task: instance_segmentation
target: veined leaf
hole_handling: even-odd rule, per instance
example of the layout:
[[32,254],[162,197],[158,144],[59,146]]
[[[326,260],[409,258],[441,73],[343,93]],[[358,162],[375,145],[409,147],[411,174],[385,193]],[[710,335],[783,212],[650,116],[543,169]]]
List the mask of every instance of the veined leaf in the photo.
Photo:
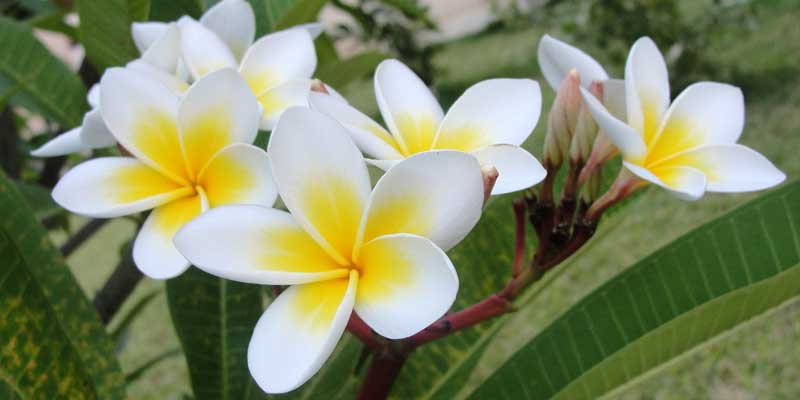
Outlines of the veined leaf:
[[330,62],[318,69],[316,76],[324,82],[335,88],[339,88],[343,87],[348,83],[354,80],[371,74],[375,69],[379,63],[390,56],[384,53],[377,51],[368,51],[344,60]]
[[192,267],[179,277],[168,280],[166,286],[169,307],[174,327],[182,345],[188,364],[195,399],[236,400],[251,398],[252,394],[261,392],[252,382],[247,367],[247,347],[256,322],[263,311],[262,290],[260,286],[235,282],[217,278]]
[[150,0],[78,0],[77,5],[78,14],[80,19],[79,33],[88,57],[100,71],[108,67],[122,65],[139,56],[134,44],[131,35],[131,22],[145,20],[149,14]]
[[315,21],[319,12],[328,0],[248,0],[252,6],[256,17],[257,27],[256,36],[259,37],[270,32],[290,27],[299,24]]
[[736,210],[700,227],[637,263],[588,295],[517,352],[472,394],[472,398],[543,398],[571,399],[594,398],[612,393],[628,383],[755,317],[763,314],[800,295],[800,184],[794,183],[759,198]]
[[67,128],[79,125],[88,106],[85,99],[86,90],[79,78],[57,59],[34,37],[30,28],[24,24],[5,17],[0,17],[0,93],[13,92],[12,102],[29,109]]
[[4,261],[0,275],[0,383],[0,394],[6,398],[122,399],[125,395],[124,377],[114,356],[113,346],[90,303],[58,253],[49,242],[46,231],[39,224],[15,185],[0,172],[0,258]]

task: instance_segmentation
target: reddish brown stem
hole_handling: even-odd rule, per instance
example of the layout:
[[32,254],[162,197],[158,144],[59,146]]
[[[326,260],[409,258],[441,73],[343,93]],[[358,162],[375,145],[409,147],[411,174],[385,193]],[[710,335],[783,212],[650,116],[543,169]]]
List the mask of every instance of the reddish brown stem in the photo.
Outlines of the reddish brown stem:
[[525,217],[527,212],[526,203],[524,199],[516,199],[513,204],[515,219],[515,247],[514,260],[512,266],[512,277],[516,277],[520,274],[525,253],[526,225]]
[[374,352],[379,352],[383,350],[383,343],[375,334],[369,326],[354,312],[353,312],[348,322],[347,329],[349,332],[355,336],[363,343]]
[[414,347],[416,347],[449,335],[460,330],[470,327],[494,317],[513,311],[514,307],[510,300],[498,294],[492,294],[492,295],[478,303],[452,314],[445,316],[427,328],[413,336],[409,339]]
[[363,384],[360,389],[357,398],[359,400],[377,400],[386,399],[407,358],[407,355],[375,354],[369,368]]

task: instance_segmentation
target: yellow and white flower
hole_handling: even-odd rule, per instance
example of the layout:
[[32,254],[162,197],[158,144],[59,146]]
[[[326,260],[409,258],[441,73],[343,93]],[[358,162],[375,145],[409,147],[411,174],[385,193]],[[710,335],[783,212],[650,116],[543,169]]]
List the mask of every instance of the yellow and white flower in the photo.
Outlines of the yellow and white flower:
[[[253,9],[246,0],[222,0],[203,14],[199,23],[186,16],[178,22],[141,22],[132,24],[132,38],[142,57],[125,66],[160,81],[178,94],[184,94],[191,81],[223,68],[240,68],[264,109],[262,129],[271,129],[282,111],[292,105],[307,105],[307,96],[316,64],[313,39],[322,32],[318,23],[303,24],[290,29],[265,36],[254,44],[256,24]],[[116,142],[103,121],[97,100],[97,84],[89,93],[88,100],[92,108],[85,116],[82,125],[56,137],[31,153],[38,157],[53,157],[98,148],[113,146]]]
[[265,207],[228,206],[209,211],[186,225],[175,237],[176,246],[192,263],[207,272],[228,279],[257,284],[291,285],[268,307],[255,328],[248,350],[248,366],[258,385],[268,393],[281,393],[295,389],[315,374],[330,355],[344,331],[353,310],[378,334],[395,339],[411,336],[441,317],[453,303],[458,287],[458,277],[445,251],[460,242],[479,220],[483,199],[483,180],[477,158],[459,151],[435,151],[418,153],[392,167],[371,190],[366,164],[344,128],[331,118],[311,109],[296,107],[284,112],[271,138],[268,153],[279,192],[290,213]]
[[320,33],[319,24],[307,24],[266,35],[253,43],[255,32],[255,18],[250,4],[243,0],[224,0],[209,10],[199,22],[185,16],[178,21],[180,33],[180,54],[191,79],[195,80],[222,68],[233,68],[239,71],[257,98],[263,110],[261,129],[271,130],[284,110],[292,106],[308,106],[308,96],[317,62],[313,38]]
[[[87,97],[91,110],[85,114],[81,125],[55,137],[31,153],[34,157],[54,157],[99,148],[112,146],[117,143],[103,120],[99,100],[100,94],[99,84],[94,84],[89,91]],[[179,55],[177,46],[178,40],[178,29],[176,25],[163,23],[164,28],[161,36],[146,50],[142,52],[142,57],[127,64],[126,68],[136,71],[162,83],[175,93],[181,96],[190,86],[184,81],[170,73],[165,72],[164,68],[169,68],[166,64],[172,65],[172,69],[176,68]]]
[[583,88],[582,93],[585,102],[598,124],[623,155],[625,167],[640,178],[665,188],[681,198],[698,199],[706,192],[741,192],[759,190],[779,184],[786,176],[761,154],[745,146],[736,144],[744,127],[744,99],[740,89],[731,85],[712,82],[700,82],[687,87],[670,105],[670,90],[666,65],[662,55],[651,39],[645,37],[638,40],[631,49],[625,68],[625,85],[627,121],[623,122],[615,117]]
[[107,157],[93,159],[80,164],[65,174],[53,190],[53,197],[58,204],[75,213],[100,218],[111,218],[153,209],[136,238],[133,254],[136,265],[148,276],[159,279],[174,277],[187,269],[188,261],[173,247],[172,237],[184,223],[208,209],[225,204],[255,204],[269,206],[276,200],[277,193],[270,171],[266,152],[250,144],[256,137],[260,117],[258,103],[246,84],[235,71],[227,69],[216,72],[198,81],[181,98],[158,81],[130,69],[114,68],[104,74],[100,86],[100,107],[104,119],[115,138],[133,157]]
[[446,115],[432,93],[414,72],[397,60],[386,60],[379,65],[374,76],[375,94],[383,119],[388,127],[388,131],[359,111],[333,96],[314,92],[310,94],[310,106],[335,118],[347,128],[358,147],[369,157],[368,162],[386,171],[405,158],[421,152],[440,149],[457,150],[474,154],[482,164],[492,164],[500,173],[492,194],[500,194],[524,189],[541,181],[545,174],[544,168],[534,157],[520,146],[533,131],[541,112],[541,95],[538,83],[529,79],[491,79],[473,85],[455,102]]

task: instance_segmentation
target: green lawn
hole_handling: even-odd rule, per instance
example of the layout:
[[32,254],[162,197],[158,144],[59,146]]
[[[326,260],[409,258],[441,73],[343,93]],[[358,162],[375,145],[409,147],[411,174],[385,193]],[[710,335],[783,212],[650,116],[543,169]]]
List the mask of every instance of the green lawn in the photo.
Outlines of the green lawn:
[[[633,262],[700,224],[740,204],[753,195],[709,195],[694,204],[680,201],[659,190],[649,190],[622,214],[603,225],[592,243],[534,303],[520,310],[492,343],[474,377],[479,378],[579,298]],[[748,398],[800,398],[800,304],[794,303],[681,359],[624,391],[621,397],[663,399],[708,398],[725,399]],[[792,178],[800,174],[800,160],[796,153],[800,146],[800,33],[800,10],[786,2],[781,9],[763,12],[752,22],[758,26],[752,32],[740,26],[720,26],[725,32],[708,50],[718,65],[740,64],[736,78],[745,89],[747,100],[747,126],[742,142],[764,153]],[[530,29],[499,33],[463,40],[445,47],[435,58],[434,65],[442,76],[436,88],[449,99],[470,84],[489,77],[538,75],[534,50],[544,27],[538,26]],[[162,293],[135,321],[120,350],[124,370],[129,371],[152,357],[179,345],[170,324],[165,298]],[[115,264],[119,247],[133,229],[130,222],[119,220],[108,225],[89,243],[67,260],[86,291],[91,294],[100,286]],[[129,397],[137,399],[176,399],[190,392],[185,363],[181,357],[175,357],[152,369],[129,389]],[[375,110],[370,81],[361,81],[343,90],[355,104],[374,114]],[[134,299],[164,285],[146,279],[136,290]],[[543,117],[535,135],[528,145],[538,155],[541,148]],[[553,98],[549,88],[543,83],[546,100]],[[619,74],[620,66],[609,69]]]

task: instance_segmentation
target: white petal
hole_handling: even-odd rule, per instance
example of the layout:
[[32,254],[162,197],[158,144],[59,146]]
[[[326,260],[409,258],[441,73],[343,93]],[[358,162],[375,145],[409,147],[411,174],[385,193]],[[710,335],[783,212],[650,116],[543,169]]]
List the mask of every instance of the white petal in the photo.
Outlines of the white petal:
[[192,190],[177,184],[132,157],[107,157],[93,159],[82,163],[68,171],[59,181],[52,193],[54,199],[57,203],[71,212],[92,217],[107,218],[131,214],[149,209],[190,194]]
[[166,31],[169,24],[162,22],[134,22],[132,25],[132,35],[134,43],[141,54],[142,54]]
[[91,149],[81,139],[81,127],[78,127],[61,134],[53,138],[37,149],[31,152],[31,155],[35,157],[52,157],[65,155]]
[[152,43],[142,54],[141,59],[159,69],[167,73],[174,74],[176,71],[181,52],[180,41],[180,33],[176,23],[170,23],[161,36]]
[[538,61],[543,74],[548,83],[553,89],[557,91],[566,75],[573,69],[577,70],[580,77],[582,86],[588,89],[589,85],[594,81],[603,81],[609,79],[608,75],[602,66],[593,58],[581,50],[573,46],[552,37],[548,35],[544,35],[539,42],[538,51]]
[[431,149],[438,128],[443,118],[443,110],[431,92],[421,79],[409,68],[397,60],[389,59],[380,63],[376,70],[374,79],[376,99],[384,120],[400,146],[406,154],[410,154]]
[[308,108],[295,107],[285,111],[271,136],[268,149],[273,174],[281,198],[293,215],[309,234],[339,262],[347,264],[351,254],[363,211],[370,193],[370,182],[366,166],[360,153],[343,127],[330,117]]
[[196,21],[188,17],[183,17],[178,22],[178,26],[180,30],[181,42],[181,49],[185,63],[194,79],[198,79],[212,72],[226,68],[237,68],[237,62],[235,57],[224,41],[208,28]]
[[475,225],[480,217],[483,201],[483,180],[479,163],[475,157],[466,153],[456,151],[440,150],[420,153],[401,161],[380,178],[371,196],[360,232],[363,244],[385,234],[403,233],[414,234],[428,238],[446,251],[453,247],[464,238]]
[[85,114],[80,132],[80,140],[87,146],[91,148],[99,148],[112,146],[116,144],[116,140],[106,125],[99,107],[90,111]]
[[450,149],[466,151],[473,151],[488,145],[501,144],[521,145],[533,131],[539,118],[541,110],[541,93],[538,83],[529,79],[491,79],[474,84],[462,94],[448,111],[438,131],[434,146],[438,149]]
[[287,109],[295,106],[308,107],[308,97],[310,92],[312,81],[308,79],[292,79],[262,93],[258,97],[258,101],[262,108],[261,127],[262,130],[273,130],[282,113]]
[[352,312],[355,299],[358,279],[356,271],[352,273],[349,279],[345,278],[322,282],[293,286],[284,291],[268,308],[259,320],[256,326],[248,348],[248,366],[251,374],[261,389],[268,393],[284,393],[299,387],[315,374],[331,354],[342,335]]
[[348,270],[340,267],[295,221],[288,212],[264,207],[247,205],[232,205],[212,209],[186,224],[175,237],[174,242],[180,252],[196,266],[206,272],[226,279],[255,284],[286,285],[305,283],[348,276]]
[[273,205],[277,197],[277,189],[273,180],[266,151],[250,144],[238,143],[225,147],[214,155],[198,176],[198,184],[203,187],[210,203],[211,207],[227,204],[248,204],[268,207]]
[[624,80],[616,79],[609,79],[603,83],[603,104],[608,111],[616,118],[621,121],[627,121],[627,116],[625,86]]
[[737,141],[743,129],[745,120],[744,99],[740,89],[732,85],[710,82],[700,82],[690,86],[677,97],[667,113],[655,143],[651,147],[648,156],[648,164],[671,156],[687,149],[706,144],[731,144]]
[[670,103],[670,89],[667,68],[663,57],[653,41],[646,36],[636,41],[630,51],[625,69],[626,103],[628,122],[635,130],[641,134],[645,142],[649,145],[654,138],[665,113]]
[[100,99],[100,86],[98,82],[92,85],[87,94],[87,102],[90,104],[91,108],[95,108],[99,107]]
[[241,59],[247,49],[253,42],[256,30],[256,22],[254,13],[252,7],[247,1],[241,0],[222,0],[204,13],[200,20],[201,23],[217,34],[217,36],[225,42],[237,60]]
[[138,73],[145,75],[149,78],[160,82],[176,95],[181,96],[188,90],[189,86],[185,81],[173,74],[167,73],[140,59],[137,59],[127,64],[126,68],[130,69]]
[[444,315],[454,302],[459,286],[458,277],[450,260],[444,252],[428,239],[418,236],[406,234],[396,234],[378,237],[363,246],[358,261],[364,275],[360,278],[355,307],[355,311],[371,328],[384,337],[391,339],[405,338],[417,333]]
[[249,84],[252,90],[258,95],[273,87],[292,79],[310,79],[314,72],[317,62],[315,48],[311,37],[305,29],[290,29],[269,34],[256,41],[246,53],[241,63],[240,72]]
[[347,129],[356,145],[368,156],[383,160],[399,159],[403,157],[394,138],[376,122],[345,102],[329,94],[315,92],[311,92],[309,98],[310,105],[315,109],[334,118]]
[[179,275],[189,267],[189,261],[178,251],[173,242],[173,238],[179,229],[209,207],[201,191],[196,195],[176,200],[156,208],[148,217],[137,236],[133,248],[133,259],[138,268],[147,276],[154,279],[168,279]]
[[665,161],[664,164],[691,167],[702,171],[706,176],[708,183],[707,191],[715,192],[745,192],[765,189],[777,185],[785,180],[786,175],[775,167],[767,158],[754,150],[740,144],[719,144],[701,146]]
[[178,102],[178,97],[165,86],[143,74],[128,69],[113,68],[106,71],[101,81],[101,110],[107,126],[118,142],[137,158],[148,165],[179,182],[187,182],[185,162],[183,158],[176,125],[176,117]]
[[378,168],[384,171],[388,171],[392,167],[398,164],[403,159],[391,160],[384,160],[368,159],[364,159],[368,164]]
[[624,166],[641,178],[662,187],[666,189],[679,198],[692,201],[699,199],[704,193],[706,189],[706,177],[701,171],[694,168],[682,166],[672,166],[655,169],[651,171],[640,166],[627,162],[623,162]]
[[626,159],[640,161],[646,156],[646,145],[639,133],[635,131],[632,127],[617,119],[589,92],[581,87],[581,93],[585,104],[591,113],[598,125],[620,151]]
[[498,178],[492,191],[492,195],[502,194],[516,191],[528,188],[542,181],[546,175],[546,171],[536,158],[523,148],[511,145],[493,145],[478,150],[473,153],[482,165],[493,165],[499,172]]
[[207,75],[193,84],[181,101],[178,110],[178,127],[191,174],[195,176],[221,148],[234,143],[252,143],[256,138],[259,126],[260,112],[257,100],[245,82],[234,69],[223,69]]

